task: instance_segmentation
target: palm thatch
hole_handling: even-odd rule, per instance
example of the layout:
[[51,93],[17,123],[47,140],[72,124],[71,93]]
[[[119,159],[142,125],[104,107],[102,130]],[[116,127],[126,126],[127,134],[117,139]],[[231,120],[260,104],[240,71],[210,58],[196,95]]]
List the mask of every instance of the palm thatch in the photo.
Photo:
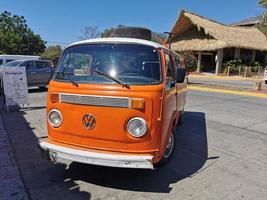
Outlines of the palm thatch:
[[227,48],[240,48],[258,50],[263,51],[267,51],[267,41],[265,35],[256,28],[249,28],[228,26],[205,18],[201,16],[182,10],[178,19],[172,30],[173,36],[172,35],[173,40],[172,47],[174,50],[181,51],[193,50],[194,51],[213,51],[218,49]]

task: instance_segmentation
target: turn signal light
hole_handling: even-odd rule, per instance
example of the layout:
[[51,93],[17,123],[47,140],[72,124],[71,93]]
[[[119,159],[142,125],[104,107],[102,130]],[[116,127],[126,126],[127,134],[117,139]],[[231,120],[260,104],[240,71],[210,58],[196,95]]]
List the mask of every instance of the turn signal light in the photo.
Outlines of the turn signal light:
[[59,102],[59,94],[57,93],[52,93],[51,92],[50,97],[52,103],[56,103]]
[[136,109],[144,109],[145,105],[145,103],[144,99],[136,98],[132,98],[131,101],[131,108]]

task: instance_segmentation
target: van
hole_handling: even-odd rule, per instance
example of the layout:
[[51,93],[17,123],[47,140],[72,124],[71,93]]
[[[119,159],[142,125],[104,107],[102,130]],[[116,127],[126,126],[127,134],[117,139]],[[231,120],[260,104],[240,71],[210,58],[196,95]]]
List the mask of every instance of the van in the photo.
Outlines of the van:
[[30,59],[37,60],[41,57],[40,56],[36,56],[24,55],[0,55],[0,66],[3,65],[4,65],[9,62],[16,60],[28,60]]
[[127,168],[134,168],[153,169],[155,165],[160,165],[165,163],[172,157],[175,146],[175,127],[181,122],[186,100],[186,72],[182,57],[164,46],[150,41],[139,39],[115,37],[111,38],[91,39],[71,44],[65,49],[50,83],[47,96],[47,123],[48,137],[40,140],[39,145],[43,155],[52,161],[59,162],[66,160],[96,165]]

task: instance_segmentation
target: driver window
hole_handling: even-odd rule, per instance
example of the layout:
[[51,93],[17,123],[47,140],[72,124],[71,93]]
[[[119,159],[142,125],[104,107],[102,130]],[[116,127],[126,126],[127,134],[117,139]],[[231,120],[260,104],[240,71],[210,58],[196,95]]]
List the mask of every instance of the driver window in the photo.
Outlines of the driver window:
[[166,69],[167,73],[166,74],[166,82],[167,84],[173,81],[174,81],[174,77],[172,72],[173,70],[171,59],[170,55],[167,53],[165,53]]

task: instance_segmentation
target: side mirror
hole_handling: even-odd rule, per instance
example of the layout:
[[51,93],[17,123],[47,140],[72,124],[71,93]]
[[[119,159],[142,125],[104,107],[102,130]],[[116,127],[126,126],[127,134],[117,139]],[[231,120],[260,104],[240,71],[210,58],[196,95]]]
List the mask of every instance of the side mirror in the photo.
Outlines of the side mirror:
[[176,82],[179,83],[183,83],[185,79],[186,73],[186,69],[184,68],[176,68]]

